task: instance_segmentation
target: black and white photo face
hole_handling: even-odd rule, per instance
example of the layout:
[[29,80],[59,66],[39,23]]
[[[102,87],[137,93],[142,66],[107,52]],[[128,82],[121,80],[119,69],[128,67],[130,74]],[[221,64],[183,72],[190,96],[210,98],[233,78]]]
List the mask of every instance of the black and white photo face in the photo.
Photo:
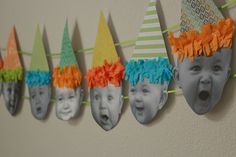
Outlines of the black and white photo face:
[[145,124],[151,122],[157,113],[163,106],[166,102],[168,96],[166,92],[168,87],[167,83],[161,84],[150,84],[146,78],[143,82],[138,81],[137,85],[129,87],[129,100],[131,107],[132,112],[137,121],[143,124]]
[[222,95],[225,84],[229,78],[231,69],[230,66],[231,57],[232,53],[232,49],[228,48],[223,48],[216,52],[213,56],[209,57],[201,56],[194,58],[193,62],[186,58],[183,62],[179,63],[178,64],[174,71],[174,76],[176,81],[180,88],[182,88],[184,96],[189,105],[195,113],[201,115],[211,111],[214,107],[219,101]]
[[4,82],[3,85],[3,95],[7,109],[10,113],[12,115],[14,115],[16,112],[20,99],[21,92],[20,89],[20,82]]
[[31,111],[33,115],[36,119],[41,120],[45,118],[47,114],[49,102],[50,102],[51,93],[51,89],[50,85],[40,85],[42,86],[37,86],[29,87],[30,103],[31,107]]
[[101,88],[94,87],[90,92],[91,108],[92,113],[93,117],[98,124],[105,130],[107,131],[110,130],[117,125],[121,111],[123,103],[122,92],[122,87],[116,87],[112,84],[108,84],[108,86]]
[[82,99],[82,91],[80,87],[75,88],[77,89],[63,88],[56,88],[56,115],[59,119],[64,120],[68,120],[74,118],[78,115],[79,112]]

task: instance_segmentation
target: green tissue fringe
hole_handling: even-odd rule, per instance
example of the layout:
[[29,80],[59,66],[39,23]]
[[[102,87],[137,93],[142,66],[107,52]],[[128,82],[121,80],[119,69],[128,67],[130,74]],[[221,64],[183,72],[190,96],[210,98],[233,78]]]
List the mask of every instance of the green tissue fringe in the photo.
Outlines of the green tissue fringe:
[[0,72],[0,81],[3,82],[14,82],[19,81],[23,79],[23,69],[21,68],[17,68],[13,69],[1,69]]

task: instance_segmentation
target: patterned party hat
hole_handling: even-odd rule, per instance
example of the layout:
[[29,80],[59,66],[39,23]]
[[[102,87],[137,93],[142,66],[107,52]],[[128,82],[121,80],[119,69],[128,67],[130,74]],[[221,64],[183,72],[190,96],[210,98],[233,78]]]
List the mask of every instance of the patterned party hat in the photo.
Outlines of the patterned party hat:
[[135,44],[135,48],[133,53],[132,58],[126,65],[125,73],[126,77],[125,79],[129,81],[130,84],[134,86],[140,81],[144,81],[145,78],[147,78],[151,84],[161,84],[164,82],[169,82],[172,76],[171,71],[171,66],[169,63],[165,44],[156,8],[156,0],[150,0],[147,9],[142,26],[141,27],[137,40]]
[[73,89],[79,86],[82,78],[80,70],[79,70],[75,55],[72,46],[71,41],[69,37],[68,23],[67,20],[64,28],[64,32],[63,35],[61,52],[60,61],[59,67],[55,68],[53,74],[53,82],[54,86],[62,88],[66,87],[67,88],[71,88]]
[[36,86],[47,85],[50,83],[51,79],[51,77],[49,67],[47,60],[45,51],[42,39],[42,34],[41,36],[39,25],[37,25],[34,42],[34,46],[33,47],[31,61],[29,71],[27,71],[26,78],[26,83],[27,83],[29,87]]
[[2,80],[5,82],[13,82],[18,81],[23,79],[23,69],[21,65],[21,64],[17,47],[16,37],[16,33],[15,28],[14,26],[12,30],[10,33],[10,34],[7,45],[7,51],[6,55],[3,59],[3,63]]
[[181,17],[181,32],[178,38],[174,37],[173,33],[171,33],[169,38],[170,42],[173,47],[172,52],[178,54],[179,61],[182,61],[185,57],[189,57],[190,61],[194,59],[194,57],[203,55],[206,56],[212,56],[218,49],[223,48],[230,48],[232,45],[232,40],[235,27],[233,20],[229,18],[225,19],[212,0],[182,0]]
[[116,51],[114,43],[110,32],[108,27],[104,16],[102,12],[100,14],[100,18],[96,42],[93,55],[92,67],[93,68],[88,71],[86,76],[88,83],[89,88],[98,87],[104,87],[108,85],[108,83],[112,83],[116,86],[120,86],[121,81],[124,76],[123,71],[124,71],[124,67],[121,63]]

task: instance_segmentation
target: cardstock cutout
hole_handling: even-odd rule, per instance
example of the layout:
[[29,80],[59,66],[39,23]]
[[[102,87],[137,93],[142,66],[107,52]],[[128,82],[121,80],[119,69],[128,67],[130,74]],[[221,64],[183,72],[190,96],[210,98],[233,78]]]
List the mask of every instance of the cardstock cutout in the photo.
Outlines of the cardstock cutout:
[[173,32],[169,37],[171,45],[173,46],[172,53],[177,54],[179,59],[175,68],[174,69],[174,77],[177,85],[182,89],[184,97],[194,113],[201,115],[205,114],[211,111],[219,101],[222,95],[224,87],[230,75],[231,70],[230,65],[232,54],[232,40],[235,29],[235,25],[231,19],[224,19],[224,18],[212,0],[201,0],[197,1],[191,0],[182,0],[181,19],[181,32],[179,37],[174,37]]
[[41,70],[42,71],[49,71],[49,68],[46,55],[44,47],[42,40],[42,37],[40,32],[39,25],[37,25],[36,32],[35,36],[33,49],[32,58],[30,65],[30,70],[33,71]]
[[32,56],[29,71],[27,71],[26,78],[26,82],[28,86],[28,88],[30,99],[31,110],[32,114],[36,119],[41,120],[45,119],[47,115],[48,111],[48,106],[50,102],[51,94],[51,75],[49,67],[47,60],[46,54],[42,38],[40,31],[39,25],[37,25],[32,53]]
[[3,95],[5,103],[7,109],[11,115],[15,115],[18,108],[20,102],[21,92],[21,81],[23,78],[23,70],[20,61],[17,47],[15,26],[12,30],[10,33],[7,45],[7,51],[6,55],[3,60],[2,80],[3,82]]
[[110,32],[105,19],[103,12],[100,12],[100,17],[98,31],[96,39],[96,42],[93,55],[92,67],[94,68],[95,67],[101,66],[103,65],[105,60],[106,60],[110,63],[115,63],[118,59],[118,57],[116,49]]
[[172,67],[169,62],[166,48],[158,16],[156,9],[156,0],[150,0],[145,14],[143,23],[139,32],[137,40],[135,44],[135,48],[131,59],[126,65],[125,73],[126,77],[125,78],[130,83],[129,92],[129,101],[131,106],[131,110],[136,120],[142,124],[146,124],[152,121],[155,116],[159,110],[163,107],[167,100],[168,96],[166,92],[168,88],[169,83],[172,78]]
[[64,29],[63,37],[62,42],[61,52],[60,61],[59,67],[56,67],[54,70],[53,75],[53,79],[54,79],[53,83],[55,87],[66,88],[70,88],[74,89],[78,87],[81,83],[82,75],[78,67],[78,64],[76,60],[76,57],[73,50],[70,38],[69,37],[68,23],[67,20]]
[[100,12],[100,18],[99,22],[97,35],[95,47],[93,55],[92,66],[92,68],[88,71],[86,75],[86,80],[87,78],[89,88],[98,87],[105,87],[110,83],[118,87],[120,86],[121,81],[124,77],[124,66],[122,65],[120,60],[117,54],[113,40],[109,29],[104,16],[102,12]]
[[108,131],[115,127],[118,123],[121,111],[123,104],[122,91],[122,87],[121,82],[124,77],[124,67],[121,63],[116,51],[114,43],[111,34],[104,17],[103,13],[101,11],[95,47],[93,55],[92,68],[87,72],[86,77],[90,91],[91,108],[92,114],[94,119],[100,127],[107,131]]
[[82,100],[83,100],[83,91],[80,86],[82,77],[80,70],[79,70],[75,55],[73,51],[72,45],[69,36],[68,22],[66,20],[66,22],[63,35],[60,60],[60,65],[54,69],[53,76],[53,83],[56,88],[56,115],[58,119],[66,121],[77,117],[78,116]]
[[150,0],[149,4],[144,17],[144,20],[141,27],[137,40],[135,44],[135,48],[132,57],[133,59],[138,58],[136,59],[143,58],[141,59],[147,58],[166,57],[167,59],[167,53],[165,44],[161,28],[160,23],[156,9],[156,0]]
[[76,64],[74,65],[78,65],[77,62],[76,57],[73,50],[70,38],[69,35],[68,22],[67,20],[64,28],[64,30],[62,42],[61,52],[60,63],[60,68],[62,69],[67,66],[70,66]]
[[22,66],[20,60],[18,53],[19,55],[19,53],[17,49],[17,46],[15,32],[15,27],[13,27],[11,32],[10,33],[10,34],[7,45],[7,56],[4,60],[4,68],[7,69],[13,69],[19,67],[17,68],[22,68]]
[[197,1],[188,1],[184,0],[186,1],[182,1],[181,18],[181,32],[179,37],[174,37],[173,33],[170,33],[169,39],[172,46],[173,46],[172,53],[177,54],[180,61],[183,61],[184,58],[187,57],[193,62],[194,57],[201,56],[203,55],[208,57],[213,55],[218,49],[225,48],[232,48],[232,42],[233,36],[235,29],[235,25],[232,19],[229,18],[225,19],[214,3],[213,1],[207,1],[203,0]]

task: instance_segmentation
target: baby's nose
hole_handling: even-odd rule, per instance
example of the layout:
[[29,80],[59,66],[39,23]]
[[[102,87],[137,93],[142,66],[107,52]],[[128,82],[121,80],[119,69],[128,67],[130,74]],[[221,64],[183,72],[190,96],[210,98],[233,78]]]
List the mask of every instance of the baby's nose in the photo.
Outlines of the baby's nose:
[[108,104],[107,100],[104,98],[104,100],[103,98],[101,102],[100,100],[100,107],[103,108],[107,108]]
[[69,103],[65,101],[63,105],[63,109],[68,109],[69,107]]
[[141,94],[136,94],[135,97],[135,101],[138,102],[142,102],[142,98]]
[[211,83],[211,76],[209,75],[203,75],[201,79],[200,78],[200,83],[206,85]]

